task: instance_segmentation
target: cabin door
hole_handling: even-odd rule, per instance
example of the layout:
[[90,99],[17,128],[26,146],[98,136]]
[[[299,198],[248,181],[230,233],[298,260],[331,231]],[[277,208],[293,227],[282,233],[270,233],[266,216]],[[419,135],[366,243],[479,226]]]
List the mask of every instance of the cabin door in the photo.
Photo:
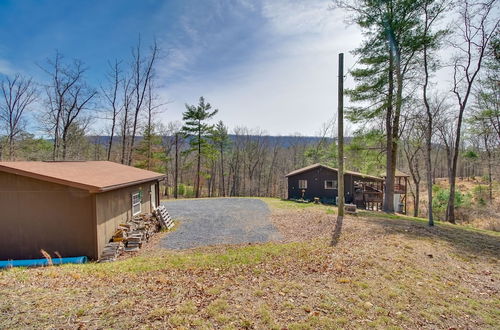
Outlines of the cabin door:
[[151,212],[152,212],[156,209],[157,203],[156,199],[157,199],[156,189],[156,185],[154,183],[150,188],[150,196]]

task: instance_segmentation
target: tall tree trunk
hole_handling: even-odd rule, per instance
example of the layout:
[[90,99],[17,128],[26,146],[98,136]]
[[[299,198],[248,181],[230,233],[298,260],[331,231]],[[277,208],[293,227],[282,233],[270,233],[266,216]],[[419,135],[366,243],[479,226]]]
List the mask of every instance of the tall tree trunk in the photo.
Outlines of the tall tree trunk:
[[67,132],[68,131],[64,130],[62,136],[62,160],[66,160],[67,150]]
[[110,139],[108,145],[107,155],[107,159],[109,162],[111,157],[111,153],[112,147],[114,134],[115,128],[115,119],[113,119],[110,136]]
[[423,97],[424,104],[426,111],[427,118],[426,129],[426,141],[424,157],[425,157],[426,179],[427,193],[428,203],[427,201],[428,217],[428,226],[434,226],[433,213],[432,203],[433,195],[432,189],[433,185],[432,166],[431,160],[432,142],[433,121],[433,117],[427,95],[427,91],[429,80],[428,57],[426,44],[424,43],[423,53],[424,67],[424,74]]
[[493,196],[492,179],[492,163],[491,159],[492,159],[491,151],[490,147],[488,143],[488,137],[485,133],[484,140],[484,142],[487,155],[487,159],[488,177],[488,184],[489,196],[490,204],[493,200]]
[[200,182],[201,162],[201,123],[199,123],[198,138],[198,145],[197,164],[196,180],[195,187],[196,191],[195,193],[195,197],[198,198],[200,197]]
[[224,173],[224,156],[223,147],[222,144],[220,148],[221,160],[220,164],[221,172],[222,190],[222,196],[225,197],[226,195],[225,190]]
[[15,159],[13,159],[14,151],[14,138],[11,133],[8,137],[9,155],[9,160],[11,161]]
[[388,93],[387,108],[385,122],[387,138],[386,141],[386,177],[385,184],[384,203],[383,208],[385,212],[394,213],[394,192],[395,168],[393,168],[396,156],[393,151],[393,129],[392,125],[393,121],[392,115],[393,117],[394,77],[393,71],[394,67],[394,61],[392,51],[390,51],[389,61],[388,84],[389,88]]
[[177,199],[178,197],[178,133],[176,133],[175,136],[175,161],[174,180],[174,198]]
[[125,108],[124,119],[122,129],[122,143],[121,162],[122,164],[126,164],[126,160],[127,140],[127,136],[128,116],[128,108]]

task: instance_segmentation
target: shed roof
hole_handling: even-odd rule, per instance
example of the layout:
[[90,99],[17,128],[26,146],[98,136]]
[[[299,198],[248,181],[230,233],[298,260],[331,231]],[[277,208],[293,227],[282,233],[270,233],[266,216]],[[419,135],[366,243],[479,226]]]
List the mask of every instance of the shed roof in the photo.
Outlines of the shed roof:
[[57,161],[51,162],[29,161],[20,161],[16,162],[0,162],[0,171],[60,184],[82,189],[92,192],[102,192],[164,178],[164,174],[154,172],[107,161]]
[[[338,172],[338,169],[324,165],[320,163],[315,163],[317,164],[310,165],[293,171],[287,174],[286,177],[288,177],[296,175],[317,168],[322,167],[333,171]],[[383,181],[384,179],[380,177],[373,176],[357,172],[352,171],[344,170],[344,174],[347,174],[367,179],[372,179],[378,181]]]

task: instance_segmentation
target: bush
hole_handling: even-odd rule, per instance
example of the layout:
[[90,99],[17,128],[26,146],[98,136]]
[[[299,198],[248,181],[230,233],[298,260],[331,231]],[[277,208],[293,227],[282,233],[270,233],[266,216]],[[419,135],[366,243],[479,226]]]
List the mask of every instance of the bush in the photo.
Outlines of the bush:
[[194,187],[190,186],[186,186],[185,191],[185,192],[184,196],[188,198],[191,198],[195,196]]
[[[449,196],[449,190],[442,188],[437,185],[433,185],[433,199],[432,203],[433,209],[433,213],[435,217],[441,220],[445,219],[446,212]],[[472,197],[471,193],[464,194],[459,191],[455,191],[455,209],[462,207],[465,207],[470,205]]]
[[183,184],[179,184],[178,187],[178,195],[180,196],[184,196],[185,192],[185,185]]
[[488,186],[484,185],[478,185],[473,188],[472,192],[474,201],[478,203],[478,204],[482,206],[486,205],[486,201],[488,200],[489,196],[488,190]]

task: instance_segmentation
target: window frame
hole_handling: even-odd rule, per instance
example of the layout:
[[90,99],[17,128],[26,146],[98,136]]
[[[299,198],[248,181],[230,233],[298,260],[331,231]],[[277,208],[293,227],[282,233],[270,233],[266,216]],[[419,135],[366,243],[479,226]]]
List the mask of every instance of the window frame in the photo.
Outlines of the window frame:
[[[303,180],[298,180],[298,188],[301,189],[307,189],[307,181],[309,180],[305,179],[301,179]],[[301,183],[305,183],[305,185],[301,185]]]
[[[338,182],[335,180],[324,180],[324,189],[327,190],[333,190],[337,189]],[[327,187],[327,182],[332,182],[332,186],[331,188]]]
[[[131,208],[132,214],[132,216],[135,216],[141,213],[142,211],[142,203],[141,196],[140,192],[135,192],[137,193],[132,193],[131,198],[132,210]],[[134,209],[137,205],[139,209],[138,212],[134,213]],[[134,200],[136,197],[137,201],[135,203]]]

